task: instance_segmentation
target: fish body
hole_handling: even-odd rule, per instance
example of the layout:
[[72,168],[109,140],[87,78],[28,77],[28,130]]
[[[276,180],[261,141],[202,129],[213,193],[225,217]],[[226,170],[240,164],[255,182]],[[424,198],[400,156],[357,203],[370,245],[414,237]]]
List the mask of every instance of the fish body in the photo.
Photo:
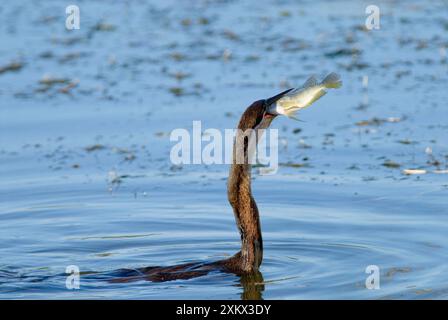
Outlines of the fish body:
[[296,119],[295,116],[296,112],[309,106],[327,93],[327,89],[334,88],[339,88],[343,85],[339,75],[335,73],[330,73],[319,83],[315,76],[311,76],[303,85],[303,86],[292,90],[288,92],[282,97],[275,102],[267,112],[278,115],[284,115]]

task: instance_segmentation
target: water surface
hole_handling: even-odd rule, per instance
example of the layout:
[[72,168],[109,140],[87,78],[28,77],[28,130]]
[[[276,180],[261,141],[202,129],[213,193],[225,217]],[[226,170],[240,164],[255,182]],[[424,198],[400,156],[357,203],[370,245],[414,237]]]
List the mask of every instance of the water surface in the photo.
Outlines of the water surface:
[[[0,299],[78,299],[82,298],[127,299],[237,299],[251,297],[267,299],[384,299],[448,299],[447,218],[448,174],[447,115],[447,7],[444,1],[378,1],[381,11],[381,29],[364,31],[365,7],[371,3],[360,1],[270,1],[261,6],[257,1],[163,2],[129,1],[114,5],[101,1],[80,1],[81,30],[65,31],[65,5],[56,0],[39,2],[19,1],[0,4],[0,67],[15,62],[22,67],[0,74]],[[195,279],[156,283],[142,281],[117,285],[91,275],[81,276],[81,290],[66,290],[64,271],[68,265],[76,265],[82,270],[106,273],[119,269],[223,259],[239,250],[239,238],[226,197],[227,165],[172,165],[169,158],[171,129],[191,129],[193,120],[201,120],[203,128],[233,129],[246,105],[302,83],[310,74],[323,75],[333,70],[341,74],[345,85],[300,114],[303,122],[277,118],[272,125],[280,131],[279,170],[275,175],[263,176],[254,168],[253,191],[261,213],[265,252],[260,278],[250,282],[230,274],[215,272]],[[366,266],[377,265],[381,272],[380,290],[365,289]],[[405,176],[404,169],[425,169],[427,174]],[[362,78],[368,77],[368,87],[363,86]]]

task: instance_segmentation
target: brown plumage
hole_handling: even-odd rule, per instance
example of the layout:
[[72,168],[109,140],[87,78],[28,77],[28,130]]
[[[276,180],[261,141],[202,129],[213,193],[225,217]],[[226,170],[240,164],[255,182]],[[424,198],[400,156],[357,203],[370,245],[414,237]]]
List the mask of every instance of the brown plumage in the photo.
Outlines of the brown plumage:
[[[238,127],[239,130],[235,139],[233,162],[230,169],[228,181],[228,198],[234,212],[236,223],[240,233],[242,244],[241,251],[227,261],[224,262],[224,266],[234,273],[246,273],[258,270],[263,258],[263,247],[259,213],[256,203],[252,195],[251,186],[251,167],[249,160],[252,155],[248,149],[249,143],[248,139],[256,139],[260,131],[268,127],[273,120],[273,116],[269,115],[265,112],[265,101],[261,100],[253,103],[243,114],[239,122]],[[243,148],[244,156],[244,163],[236,163],[236,153],[239,148]],[[252,136],[247,136],[246,133],[248,129],[256,130]]]

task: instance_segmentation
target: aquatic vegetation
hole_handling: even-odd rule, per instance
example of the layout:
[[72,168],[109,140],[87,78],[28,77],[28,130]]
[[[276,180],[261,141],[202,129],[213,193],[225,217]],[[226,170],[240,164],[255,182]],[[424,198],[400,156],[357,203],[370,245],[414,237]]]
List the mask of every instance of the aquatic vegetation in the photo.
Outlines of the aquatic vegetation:
[[0,67],[0,74],[11,71],[18,71],[22,69],[24,65],[23,63],[17,62],[11,62],[11,63],[1,66]]

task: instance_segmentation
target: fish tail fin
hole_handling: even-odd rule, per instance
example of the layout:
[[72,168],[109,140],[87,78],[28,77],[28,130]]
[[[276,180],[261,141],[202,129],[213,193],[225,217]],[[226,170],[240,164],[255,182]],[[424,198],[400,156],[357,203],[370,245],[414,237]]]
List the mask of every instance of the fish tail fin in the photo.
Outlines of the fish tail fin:
[[318,81],[317,78],[313,75],[311,76],[310,76],[302,86],[302,88],[306,88],[318,85]]
[[321,83],[325,88],[339,88],[342,86],[342,82],[341,77],[337,74],[333,72],[332,72],[325,77]]

